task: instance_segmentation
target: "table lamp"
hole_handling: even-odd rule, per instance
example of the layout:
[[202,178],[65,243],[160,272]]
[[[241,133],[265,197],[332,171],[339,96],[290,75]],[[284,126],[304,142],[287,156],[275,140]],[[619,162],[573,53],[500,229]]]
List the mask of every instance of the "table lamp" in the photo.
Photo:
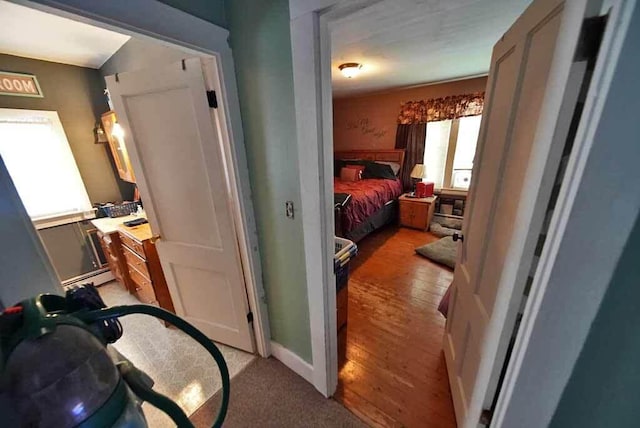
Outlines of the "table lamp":
[[425,183],[422,179],[427,178],[427,170],[425,164],[416,164],[412,170],[410,176],[412,179],[416,180],[414,184],[414,190],[413,195],[420,198],[432,196],[433,195],[434,183],[432,182]]

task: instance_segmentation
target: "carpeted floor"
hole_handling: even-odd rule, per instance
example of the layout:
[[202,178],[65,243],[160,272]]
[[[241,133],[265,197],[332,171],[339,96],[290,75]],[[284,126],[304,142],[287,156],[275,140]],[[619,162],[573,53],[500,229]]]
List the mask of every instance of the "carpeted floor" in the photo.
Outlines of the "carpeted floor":
[[[224,424],[224,428],[245,427],[325,427],[356,428],[367,427],[359,419],[335,401],[325,398],[308,383],[275,359],[258,358],[231,380],[231,394],[228,414]],[[221,393],[218,392],[193,414],[190,418],[196,427],[210,427],[217,412]]]

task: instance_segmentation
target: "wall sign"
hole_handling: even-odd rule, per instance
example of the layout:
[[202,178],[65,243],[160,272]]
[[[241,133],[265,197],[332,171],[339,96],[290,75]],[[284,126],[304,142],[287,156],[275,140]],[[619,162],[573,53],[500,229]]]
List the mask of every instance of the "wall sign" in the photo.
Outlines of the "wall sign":
[[359,130],[364,135],[372,135],[374,138],[379,139],[385,136],[387,132],[387,130],[383,128],[379,128],[371,125],[369,119],[370,118],[363,118],[358,120],[354,120],[347,122],[346,129],[349,130]]
[[35,97],[42,98],[43,94],[35,75],[19,73],[0,71],[0,95]]

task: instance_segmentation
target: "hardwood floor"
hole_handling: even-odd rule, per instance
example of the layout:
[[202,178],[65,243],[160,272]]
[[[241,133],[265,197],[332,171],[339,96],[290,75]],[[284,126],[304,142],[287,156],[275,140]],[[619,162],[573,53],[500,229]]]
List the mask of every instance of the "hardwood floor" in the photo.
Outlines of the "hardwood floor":
[[359,243],[359,255],[351,261],[348,295],[348,314],[346,356],[339,372],[339,386],[334,398],[370,425],[385,427],[456,427],[455,419],[442,348],[442,342],[445,319],[437,310],[440,299],[453,277],[452,271],[415,254],[415,247],[439,239],[428,233],[394,226],[390,226],[367,237]]

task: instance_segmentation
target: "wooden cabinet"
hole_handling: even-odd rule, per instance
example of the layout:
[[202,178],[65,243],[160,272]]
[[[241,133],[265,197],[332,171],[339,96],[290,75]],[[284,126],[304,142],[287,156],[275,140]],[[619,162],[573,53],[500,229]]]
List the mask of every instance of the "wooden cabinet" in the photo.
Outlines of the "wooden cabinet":
[[135,183],[135,177],[124,141],[122,130],[117,123],[115,112],[110,111],[102,114],[102,123],[117,170],[121,179],[128,182]]
[[114,232],[107,234],[98,231],[99,241],[110,269],[116,280],[126,288],[130,292],[132,292],[131,283],[123,256],[121,243],[118,232]]
[[337,317],[337,333],[338,355],[338,365],[340,369],[346,361],[347,330],[348,310],[348,283],[338,291],[336,295]]
[[143,303],[154,304],[171,312],[175,312],[166,281],[160,262],[155,244],[155,240],[148,224],[124,229],[124,227],[118,231],[119,238],[122,244],[122,255],[132,286],[131,292]]
[[403,226],[427,231],[432,219],[435,207],[436,196],[425,198],[411,198],[406,194],[399,197],[400,213],[400,225]]

